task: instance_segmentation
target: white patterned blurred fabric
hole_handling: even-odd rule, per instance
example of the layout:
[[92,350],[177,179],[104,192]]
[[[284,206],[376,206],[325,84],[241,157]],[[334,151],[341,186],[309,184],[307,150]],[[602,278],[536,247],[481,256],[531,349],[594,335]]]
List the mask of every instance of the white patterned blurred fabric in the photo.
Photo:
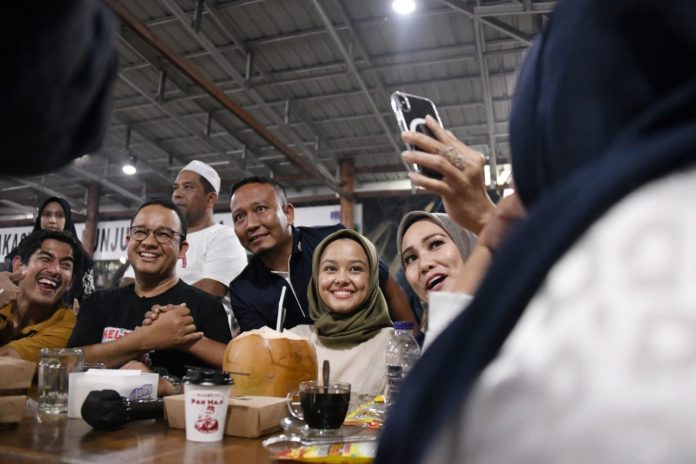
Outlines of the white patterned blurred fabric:
[[518,463],[690,463],[696,461],[696,206],[696,171],[692,170],[647,184],[612,208],[556,263],[496,358],[483,372],[459,414],[445,426],[426,455],[427,463],[462,462],[482,464]]
[[429,292],[428,297],[427,320],[427,327],[422,348],[424,353],[434,341],[449,325],[460,313],[466,309],[474,296],[464,293],[457,293],[438,291],[436,292]]

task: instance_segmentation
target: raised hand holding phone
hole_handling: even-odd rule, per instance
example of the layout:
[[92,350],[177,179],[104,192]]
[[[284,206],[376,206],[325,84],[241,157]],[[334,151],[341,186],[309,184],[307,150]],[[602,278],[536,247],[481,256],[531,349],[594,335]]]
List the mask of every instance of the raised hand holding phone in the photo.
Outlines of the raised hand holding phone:
[[426,126],[432,133],[433,138],[420,132],[407,131],[402,134],[402,139],[410,146],[418,147],[418,150],[404,151],[401,156],[407,164],[415,164],[442,174],[441,178],[436,179],[419,172],[410,172],[409,177],[414,184],[441,196],[448,215],[460,225],[478,235],[486,223],[495,206],[486,192],[483,169],[485,162],[484,156],[460,141],[449,131],[445,130],[433,117],[425,116]]

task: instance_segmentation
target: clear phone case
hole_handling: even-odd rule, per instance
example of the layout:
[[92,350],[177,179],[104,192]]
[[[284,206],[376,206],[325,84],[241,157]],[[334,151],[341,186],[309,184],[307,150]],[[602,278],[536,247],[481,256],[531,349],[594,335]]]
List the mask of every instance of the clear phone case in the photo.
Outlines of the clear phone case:
[[[405,93],[400,91],[396,91],[391,96],[391,105],[399,126],[402,131],[407,131],[420,132],[434,138],[434,134],[428,129],[425,123],[425,117],[428,115],[432,116],[442,127],[442,123],[436,108],[433,102],[426,98]],[[413,172],[417,172],[432,178],[442,178],[442,174],[434,170],[422,167],[414,163],[406,163],[407,168]],[[419,148],[406,144],[409,150],[416,150]]]

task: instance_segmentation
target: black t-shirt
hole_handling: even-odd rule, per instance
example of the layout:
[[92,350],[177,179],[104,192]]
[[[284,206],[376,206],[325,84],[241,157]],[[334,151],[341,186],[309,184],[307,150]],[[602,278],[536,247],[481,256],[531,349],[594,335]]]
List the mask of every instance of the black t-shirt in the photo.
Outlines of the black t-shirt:
[[[82,305],[71,337],[68,343],[68,347],[78,347],[116,340],[141,325],[145,314],[154,305],[161,305],[186,303],[198,331],[202,331],[207,338],[224,343],[231,341],[231,334],[226,313],[220,301],[216,298],[179,280],[177,284],[163,293],[153,297],[138,297],[134,290],[134,284],[124,287],[99,291],[90,296]],[[190,354],[177,350],[155,350],[149,354],[153,368],[165,368],[171,375],[182,376],[185,372],[185,365],[207,366],[204,362]]]

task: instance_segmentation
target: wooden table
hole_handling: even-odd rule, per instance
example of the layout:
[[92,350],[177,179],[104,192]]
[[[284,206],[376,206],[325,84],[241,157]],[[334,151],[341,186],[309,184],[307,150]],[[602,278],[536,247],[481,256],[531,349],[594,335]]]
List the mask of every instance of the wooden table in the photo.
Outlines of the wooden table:
[[16,428],[0,431],[0,462],[31,462],[52,463],[59,462],[82,463],[107,463],[112,462],[122,464],[151,463],[192,463],[213,464],[230,462],[248,464],[273,462],[269,454],[261,445],[261,439],[247,439],[225,436],[221,442],[209,443],[199,443],[187,441],[183,430],[170,429],[164,420],[152,420],[133,422],[118,430],[110,432],[96,432],[81,419],[69,419],[65,416],[55,416],[41,415],[42,423],[38,422],[27,414]]

